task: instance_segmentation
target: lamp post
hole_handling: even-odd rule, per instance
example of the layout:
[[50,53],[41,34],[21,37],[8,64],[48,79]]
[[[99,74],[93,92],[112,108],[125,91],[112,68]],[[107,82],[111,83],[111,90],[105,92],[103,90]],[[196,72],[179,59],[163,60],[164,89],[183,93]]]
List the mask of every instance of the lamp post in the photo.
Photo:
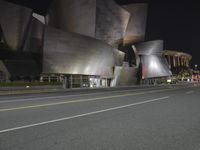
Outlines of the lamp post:
[[195,66],[195,70],[197,70],[198,65],[196,63]]
[[194,70],[195,80],[198,81],[199,81],[199,74],[198,65],[196,64],[193,66],[195,67]]

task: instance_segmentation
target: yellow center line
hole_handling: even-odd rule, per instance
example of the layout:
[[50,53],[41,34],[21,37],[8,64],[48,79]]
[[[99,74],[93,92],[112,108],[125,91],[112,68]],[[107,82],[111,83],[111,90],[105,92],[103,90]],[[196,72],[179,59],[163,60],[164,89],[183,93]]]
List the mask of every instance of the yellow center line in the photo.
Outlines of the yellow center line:
[[36,94],[39,93],[37,94],[44,93],[48,93],[56,91],[57,90],[52,89],[54,90],[49,90],[41,89],[43,90],[37,89],[39,90],[15,90],[11,91],[13,90],[7,91],[0,91],[0,95],[6,95],[11,94],[9,95],[14,94]]
[[94,101],[102,99],[110,99],[115,98],[128,96],[141,95],[152,93],[161,92],[173,90],[175,89],[165,89],[163,90],[156,90],[145,92],[131,93],[127,94],[123,94],[111,96],[99,97],[95,98],[81,99],[70,101],[65,101],[53,103],[49,103],[37,105],[31,105],[19,107],[10,108],[0,109],[0,112],[10,111],[19,110],[32,108],[36,108],[45,107],[58,105],[67,104],[75,103],[84,102]]

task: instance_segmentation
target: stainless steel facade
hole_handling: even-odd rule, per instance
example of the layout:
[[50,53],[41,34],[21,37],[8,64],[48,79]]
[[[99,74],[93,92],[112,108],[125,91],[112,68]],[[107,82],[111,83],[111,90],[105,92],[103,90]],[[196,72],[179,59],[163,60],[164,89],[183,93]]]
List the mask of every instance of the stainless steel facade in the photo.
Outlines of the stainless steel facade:
[[32,12],[32,10],[28,8],[11,3],[4,1],[0,1],[0,22],[5,38],[6,42],[13,50],[22,49],[25,41],[26,34],[28,30],[29,24],[31,20]]
[[[132,4],[123,6],[119,6],[114,0],[53,0],[51,5],[45,18],[45,25],[36,18],[32,16],[32,10],[27,8],[6,2],[0,0],[0,23],[5,37],[5,41],[15,50],[19,49],[25,51],[37,53],[43,53],[43,66],[42,73],[45,77],[49,76],[58,78],[70,83],[70,84],[79,87],[91,85],[94,87],[98,85],[109,86],[123,86],[136,84],[140,67],[142,65],[142,74],[143,78],[153,78],[167,76],[171,75],[167,62],[162,54],[163,46],[163,41],[159,40],[146,42],[135,45],[135,43],[144,42],[147,13],[147,4]],[[80,83],[72,83],[74,80],[82,82]],[[83,83],[83,77],[86,82]],[[90,80],[95,83],[91,84]]]
[[114,55],[115,65],[118,66],[122,66],[124,61],[125,53],[121,51],[120,51],[117,49],[112,50],[114,51]]
[[142,68],[142,76],[145,78],[149,78],[164,77],[171,76],[172,74],[169,68],[166,60],[163,56],[149,55],[143,55],[145,56],[141,56]]
[[49,10],[48,14],[46,18],[47,25],[60,29],[64,31],[77,33],[88,36],[105,41],[113,46],[123,41],[123,39],[130,17],[130,13],[126,10],[118,5],[114,0],[83,0],[79,1],[69,0],[54,0]]
[[45,30],[44,42],[43,63],[43,73],[48,73],[71,74],[95,75],[105,77],[112,78],[113,74],[113,67],[117,64],[122,64],[122,58],[124,54],[116,50],[109,45],[99,40],[78,34],[68,32],[64,32],[60,30],[53,28],[47,27]]
[[52,27],[57,28],[66,32],[73,32],[92,37],[95,37],[95,32],[96,6],[96,0],[53,0],[53,1],[46,17],[46,24]]
[[157,40],[155,41],[151,41],[142,43],[138,45],[136,45],[136,48],[138,52],[138,55],[140,55],[140,57],[142,65],[142,77],[145,78],[153,78],[160,77],[171,76],[172,74],[169,68],[167,61],[162,53],[163,53],[163,41],[161,40]]
[[137,3],[139,4],[134,4],[124,5],[123,8],[127,10],[131,14],[130,17],[128,24],[126,28],[126,30],[123,40],[124,38],[124,44],[126,44],[138,42],[144,41],[145,36],[146,24],[147,15],[148,5],[145,3]]
[[130,13],[126,10],[121,7],[113,0],[96,0],[97,5],[96,18],[96,32],[95,37],[98,39],[105,41],[111,45],[113,46],[117,46],[120,43],[122,43],[130,17]]
[[137,82],[137,78],[138,68],[134,67],[120,66],[115,66],[114,70],[114,74],[113,77],[114,77],[111,83],[111,86],[122,86],[135,85]]
[[43,45],[43,38],[45,25],[37,19],[34,17],[31,18],[31,24],[30,22],[29,28],[25,42],[24,49],[24,51],[38,53],[42,53]]
[[138,55],[162,55],[163,49],[164,49],[163,44],[164,44],[163,40],[153,40],[155,41],[151,41],[140,43],[142,44],[137,44],[136,47]]
[[81,1],[67,0],[54,0],[49,10],[49,12],[46,18],[47,25],[54,28],[47,28],[45,32],[44,45],[44,56],[43,69],[44,73],[82,74],[85,75],[94,75],[112,78],[111,85],[116,86],[131,85],[136,84],[138,75],[139,63],[142,63],[143,73],[143,78],[151,78],[165,76],[170,76],[171,74],[166,61],[164,57],[162,57],[163,41],[160,40],[147,42],[137,45],[133,52],[136,56],[136,65],[133,67],[127,66],[123,66],[124,53],[115,50],[120,44],[129,45],[139,42],[144,41],[147,15],[147,4],[132,4],[121,7],[113,0],[85,0]]
[[105,41],[111,45],[116,47],[124,41],[124,43],[132,43],[144,40],[146,24],[147,10],[147,4],[142,3],[140,4],[132,4],[120,6],[113,0],[83,0],[79,1],[69,0],[54,0],[51,5],[46,18],[46,21],[49,26],[57,28],[65,31],[77,33],[88,36],[93,37]]

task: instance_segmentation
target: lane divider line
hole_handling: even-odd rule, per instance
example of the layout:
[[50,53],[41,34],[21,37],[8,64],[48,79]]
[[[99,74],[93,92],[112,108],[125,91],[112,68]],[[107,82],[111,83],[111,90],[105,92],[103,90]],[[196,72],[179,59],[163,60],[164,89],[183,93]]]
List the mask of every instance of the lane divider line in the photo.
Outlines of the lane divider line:
[[[97,94],[101,95],[106,93],[110,93],[125,92],[132,92],[130,91],[134,92],[139,91],[152,90],[156,90],[161,88],[159,87],[147,87],[149,88],[141,89],[133,89],[129,90],[113,91],[100,92],[90,93],[74,94],[70,95],[56,96],[52,96],[40,97],[34,98],[36,97],[29,97],[25,98],[21,97],[13,97],[17,99],[16,100],[5,100],[9,98],[5,97],[7,98],[1,98],[0,96],[0,104],[3,103],[8,103],[21,102],[30,101],[43,100],[47,99],[62,98],[66,98],[71,97],[80,96],[84,95],[82,96],[93,95]],[[190,85],[189,87],[179,87],[178,89],[190,88],[194,88]],[[168,87],[168,88],[170,91],[172,87]],[[24,98],[22,99],[18,99],[19,98]]]
[[109,99],[121,97],[132,96],[137,95],[141,95],[154,93],[168,91],[173,89],[165,89],[163,90],[155,90],[151,91],[143,92],[134,93],[124,94],[109,96],[99,97],[93,98],[83,99],[79,99],[70,101],[66,101],[58,102],[50,103],[35,105],[31,105],[18,107],[10,108],[4,108],[0,109],[0,112],[12,111],[17,110],[29,109],[33,108],[37,108],[44,107],[53,106],[67,104],[75,103],[84,102],[94,101],[104,99]]
[[[36,97],[27,98],[12,100],[1,100],[0,98],[0,103],[5,103],[20,102],[29,101],[40,100],[47,99],[62,98],[72,97],[81,96],[87,96],[99,94],[99,95],[112,93],[131,92],[143,91],[151,89],[155,90],[160,88],[147,88],[145,89],[136,89],[128,90],[114,91],[98,92],[93,93],[89,93],[75,94],[70,95],[56,96],[39,97],[35,98]],[[16,97],[19,98],[21,97]]]
[[186,94],[190,94],[194,93],[194,91],[187,91]]
[[[1,91],[0,89],[0,95],[16,94],[34,94],[47,93],[51,93],[53,91],[54,92],[59,90],[57,89],[51,89],[51,91],[47,90],[28,90],[30,91],[25,90],[11,91]],[[187,85],[188,86],[200,86],[200,84],[198,83],[192,83],[188,85],[186,84],[183,86]]]
[[[56,96],[36,97],[38,98],[33,97],[29,97],[25,98],[17,96],[18,97],[13,97],[17,99],[16,100],[5,100],[7,99],[11,99],[6,97],[5,98],[1,98],[0,96],[0,104],[3,103],[9,103],[20,102],[29,101],[44,100],[48,98],[50,99],[59,98],[64,98],[71,97],[80,96],[84,95],[83,96],[91,95],[100,94],[98,95],[108,93],[127,92],[131,92],[138,91],[153,90],[160,89],[160,87],[159,86],[155,87],[148,87],[144,89],[142,88],[136,89],[124,90],[118,91],[120,90],[114,91],[110,91],[100,92],[90,93],[74,94],[70,95]],[[178,89],[186,88],[191,88],[194,87],[190,85],[189,87],[188,86],[186,87],[181,87],[181,88],[179,87]],[[174,87],[168,87],[167,85],[163,87],[162,85],[161,88],[167,87],[171,89],[172,88]],[[19,98],[24,98],[22,99],[18,99]]]
[[133,106],[140,105],[152,102],[158,101],[165,100],[169,98],[169,96],[164,96],[166,97],[162,97],[154,99],[144,101],[130,104],[126,105],[124,105],[116,107],[106,109],[102,110],[96,111],[91,112],[77,115],[63,118],[47,121],[33,124],[23,126],[12,128],[1,130],[0,129],[0,133],[4,133],[17,130],[33,127],[38,126],[44,125],[57,122],[64,121],[77,118],[84,117],[92,115],[106,112],[126,108]]

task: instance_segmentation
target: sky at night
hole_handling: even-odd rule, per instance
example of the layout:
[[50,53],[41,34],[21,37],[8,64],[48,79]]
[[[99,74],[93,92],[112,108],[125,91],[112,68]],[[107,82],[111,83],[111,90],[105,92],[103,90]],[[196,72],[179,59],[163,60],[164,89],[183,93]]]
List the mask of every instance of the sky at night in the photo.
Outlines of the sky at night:
[[[165,49],[182,51],[190,53],[193,57],[192,61],[192,65],[196,64],[200,64],[200,54],[199,56],[200,48],[200,6],[198,0],[173,0],[169,1],[159,0],[115,0],[120,4],[134,3],[147,2],[149,5],[148,9],[148,13],[146,33],[146,40],[155,40],[160,39],[164,40],[165,44],[164,45]],[[25,5],[32,8],[37,12],[43,14],[46,12],[48,6],[49,0],[8,0]]]

